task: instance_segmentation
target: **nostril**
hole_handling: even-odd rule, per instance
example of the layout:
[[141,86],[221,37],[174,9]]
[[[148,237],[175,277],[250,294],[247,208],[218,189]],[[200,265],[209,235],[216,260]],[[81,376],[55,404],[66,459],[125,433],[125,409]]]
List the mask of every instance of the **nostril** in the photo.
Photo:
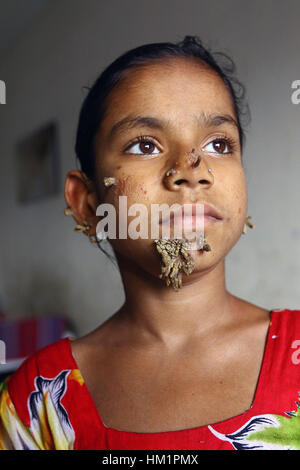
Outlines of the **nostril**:
[[176,181],[175,180],[175,184],[179,185],[183,183],[183,182],[187,182],[188,181],[184,179],[180,179]]

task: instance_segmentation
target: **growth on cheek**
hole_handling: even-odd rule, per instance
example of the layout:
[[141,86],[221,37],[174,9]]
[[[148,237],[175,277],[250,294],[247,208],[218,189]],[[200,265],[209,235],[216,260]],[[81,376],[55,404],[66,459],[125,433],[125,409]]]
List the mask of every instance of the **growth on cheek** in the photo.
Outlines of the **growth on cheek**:
[[128,175],[127,176],[123,176],[118,178],[115,189],[115,197],[118,198],[119,196],[128,195],[132,194],[136,186],[136,183],[132,177],[133,176]]
[[105,187],[109,187],[116,184],[116,178],[114,177],[105,177],[103,178],[103,182],[105,186]]

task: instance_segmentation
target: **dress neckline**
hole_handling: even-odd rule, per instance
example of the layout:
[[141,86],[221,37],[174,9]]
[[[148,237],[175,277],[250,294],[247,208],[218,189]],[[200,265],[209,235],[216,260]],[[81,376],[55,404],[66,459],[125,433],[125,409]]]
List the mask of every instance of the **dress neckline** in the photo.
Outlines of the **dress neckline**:
[[210,426],[216,426],[233,422],[244,416],[246,417],[253,409],[259,401],[260,396],[262,392],[262,386],[268,361],[269,353],[271,346],[271,326],[274,312],[284,311],[284,309],[273,309],[269,311],[269,324],[266,336],[263,357],[261,362],[259,374],[252,402],[250,408],[236,415],[221,421],[191,428],[187,428],[180,430],[176,430],[152,432],[141,432],[121,430],[106,426],[102,420],[101,416],[91,395],[72,352],[71,341],[76,338],[67,337],[62,340],[66,342],[68,348],[71,360],[73,362],[74,368],[78,370],[82,379],[82,385],[86,393],[87,398],[94,413],[102,428],[111,433],[120,433],[128,435],[160,436],[178,433],[190,433],[206,429]]

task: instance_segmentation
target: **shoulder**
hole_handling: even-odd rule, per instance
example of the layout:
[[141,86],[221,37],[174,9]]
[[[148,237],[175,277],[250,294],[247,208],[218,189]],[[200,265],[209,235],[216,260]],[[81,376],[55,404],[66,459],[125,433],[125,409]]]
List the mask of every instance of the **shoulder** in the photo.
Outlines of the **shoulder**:
[[271,310],[271,325],[277,324],[281,328],[292,328],[294,333],[298,330],[300,334],[300,309],[279,308]]
[[28,357],[10,377],[9,384],[9,389],[10,393],[13,393],[14,389],[23,383],[24,387],[27,388],[32,383],[33,379],[36,375],[49,376],[53,376],[60,372],[63,369],[71,369],[77,367],[71,354],[70,341],[68,338],[64,338],[39,350]]
[[66,392],[67,386],[67,379],[71,379],[77,377],[80,382],[79,372],[71,352],[70,341],[68,338],[64,338],[41,349],[27,358],[21,365],[7,380],[7,388],[11,399],[19,415],[23,422],[29,425],[30,421],[30,413],[32,410],[31,405],[38,400],[43,399],[48,392],[51,396],[55,392],[57,396],[61,396]]
[[5,431],[5,437],[0,435],[0,447],[22,449],[26,448],[51,449],[69,449],[74,447],[75,433],[69,414],[70,408],[75,409],[74,404],[75,397],[82,384],[82,379],[72,356],[68,338],[65,338],[43,348],[27,358],[15,372],[7,378],[2,386],[2,394],[0,404],[0,423]]
[[273,309],[271,313],[270,330],[270,334],[271,338],[276,340],[277,348],[276,348],[278,355],[282,354],[285,355],[287,351],[291,351],[296,348],[299,349],[300,343],[300,309],[291,309],[285,308],[281,309],[279,308],[277,309]]

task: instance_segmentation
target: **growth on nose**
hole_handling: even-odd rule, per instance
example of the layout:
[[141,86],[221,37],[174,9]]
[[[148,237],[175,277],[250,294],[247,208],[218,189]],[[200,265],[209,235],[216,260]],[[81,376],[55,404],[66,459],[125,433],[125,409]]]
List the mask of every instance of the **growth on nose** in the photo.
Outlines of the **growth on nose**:
[[199,166],[199,164],[201,160],[200,156],[198,156],[198,158],[196,162],[192,164],[192,168],[193,166],[194,168]]

